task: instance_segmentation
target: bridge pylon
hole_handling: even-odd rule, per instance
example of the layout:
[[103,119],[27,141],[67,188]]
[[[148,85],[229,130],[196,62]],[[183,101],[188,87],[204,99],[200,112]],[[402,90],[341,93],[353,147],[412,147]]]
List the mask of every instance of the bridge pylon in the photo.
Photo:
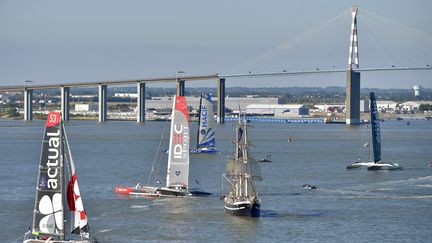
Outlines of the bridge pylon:
[[360,72],[352,69],[355,68],[359,68],[358,40],[357,29],[357,19],[358,7],[354,6],[352,8],[352,20],[350,40],[349,56],[348,60],[346,86],[346,125],[360,125]]

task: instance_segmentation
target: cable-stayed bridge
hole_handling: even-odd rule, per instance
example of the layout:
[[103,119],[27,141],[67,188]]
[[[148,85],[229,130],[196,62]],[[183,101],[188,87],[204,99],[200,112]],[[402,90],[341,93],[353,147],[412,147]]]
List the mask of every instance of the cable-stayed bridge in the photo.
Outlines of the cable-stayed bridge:
[[[370,72],[409,71],[432,71],[432,67],[428,63],[430,57],[427,43],[415,43],[414,46],[419,46],[423,51],[419,52],[410,46],[407,53],[398,51],[399,56],[392,52],[383,58],[388,63],[387,67],[376,67],[360,68],[359,62],[358,19],[358,7],[353,7],[350,12],[352,21],[349,42],[349,49],[348,64],[346,68],[313,68],[298,71],[284,70],[276,72],[268,71],[251,71],[267,65],[284,54],[287,50],[291,50],[308,38],[316,38],[317,34],[332,26],[336,21],[340,21],[347,11],[341,13],[320,24],[320,27],[303,33],[288,41],[281,44],[265,53],[238,65],[225,74],[191,75],[186,75],[182,72],[178,72],[176,76],[125,80],[117,80],[63,83],[40,85],[30,84],[14,86],[0,86],[0,92],[24,92],[24,120],[32,120],[33,91],[47,89],[61,89],[61,110],[64,120],[69,120],[69,106],[70,88],[98,86],[99,102],[99,122],[107,121],[107,87],[117,85],[136,85],[138,94],[137,105],[138,111],[137,122],[144,122],[145,116],[145,85],[153,83],[173,82],[177,83],[177,95],[184,95],[185,82],[197,82],[207,80],[217,80],[218,92],[218,104],[217,115],[219,123],[223,123],[225,118],[225,83],[227,79],[296,76],[337,73],[346,73],[346,123],[354,125],[360,123],[360,73]],[[388,49],[366,26],[365,31],[378,45],[381,51]],[[386,24],[395,22],[365,11],[370,17]],[[416,31],[409,27],[397,23],[398,28],[411,33]],[[432,38],[419,33],[427,40]],[[390,64],[393,60],[397,60],[397,64]],[[406,60],[414,60],[407,63]]]

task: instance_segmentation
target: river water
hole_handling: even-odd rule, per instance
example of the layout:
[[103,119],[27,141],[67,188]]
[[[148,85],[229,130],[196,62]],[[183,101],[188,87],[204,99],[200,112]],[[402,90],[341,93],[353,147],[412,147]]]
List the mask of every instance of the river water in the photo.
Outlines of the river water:
[[[256,219],[236,217],[223,213],[223,201],[219,199],[226,158],[233,150],[234,127],[232,123],[217,126],[217,148],[223,153],[210,155],[192,155],[190,165],[190,186],[214,192],[215,196],[204,198],[167,198],[153,199],[121,197],[113,192],[116,185],[132,186],[139,182],[146,182],[158,147],[165,122],[147,122],[143,124],[121,121],[111,121],[101,124],[94,121],[72,121],[65,124],[78,175],[81,192],[89,218],[91,232],[101,242],[189,241],[246,242],[280,242],[284,241],[299,242],[430,242],[432,238],[432,167],[426,166],[432,159],[432,121],[414,121],[408,126],[405,121],[386,121],[382,123],[382,161],[399,163],[404,169],[400,171],[373,172],[364,170],[347,171],[345,167],[351,162],[356,160],[368,131],[364,126],[348,128],[342,125],[310,124],[251,124],[249,135],[252,142],[251,153],[257,159],[264,158],[271,152],[272,163],[260,163],[263,181],[259,183],[262,217]],[[0,120],[0,242],[19,242],[31,223],[37,173],[44,122],[39,120],[31,122]],[[166,157],[160,156],[156,164],[163,181],[166,168]],[[316,185],[318,190],[308,190],[301,188],[304,183]],[[292,143],[286,142],[290,135]]]

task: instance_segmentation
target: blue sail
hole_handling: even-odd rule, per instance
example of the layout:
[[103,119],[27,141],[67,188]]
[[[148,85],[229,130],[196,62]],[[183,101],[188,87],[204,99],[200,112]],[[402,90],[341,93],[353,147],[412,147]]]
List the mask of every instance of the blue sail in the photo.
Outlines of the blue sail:
[[377,104],[374,92],[371,92],[370,94],[371,108],[370,106],[371,112],[371,121],[372,137],[374,156],[374,162],[379,162],[381,159],[381,136],[379,120],[377,105]]
[[215,147],[215,137],[214,120],[213,105],[211,99],[211,94],[202,94],[201,99],[200,106],[199,127],[197,139],[197,148],[204,148]]

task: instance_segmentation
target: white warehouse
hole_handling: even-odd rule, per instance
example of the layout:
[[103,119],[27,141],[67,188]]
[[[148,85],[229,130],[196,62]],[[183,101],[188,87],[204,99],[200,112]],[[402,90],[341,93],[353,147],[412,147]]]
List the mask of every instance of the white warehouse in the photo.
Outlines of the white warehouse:
[[308,116],[309,114],[309,109],[307,106],[299,104],[252,104],[247,106],[246,107],[246,113],[249,114],[254,115],[252,114],[259,115],[268,115],[276,117],[299,117]]

